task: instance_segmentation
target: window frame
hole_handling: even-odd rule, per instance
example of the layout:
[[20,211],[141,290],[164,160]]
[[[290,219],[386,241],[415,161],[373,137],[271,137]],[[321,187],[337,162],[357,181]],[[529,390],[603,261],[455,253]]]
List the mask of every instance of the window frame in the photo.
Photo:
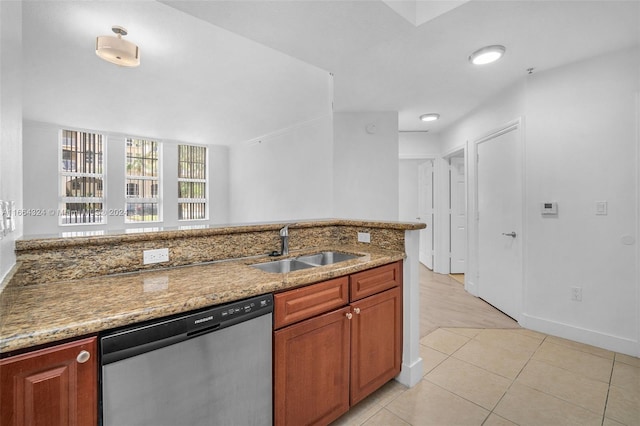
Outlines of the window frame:
[[[108,217],[105,213],[107,209],[106,205],[107,201],[107,160],[108,156],[107,149],[108,135],[107,133],[90,130],[83,130],[75,128],[66,127],[58,129],[58,177],[57,181],[58,189],[58,199],[57,220],[58,226],[100,226],[107,225]],[[64,170],[63,161],[65,160],[63,150],[65,137],[64,136],[65,132],[70,132],[83,134],[100,136],[102,147],[101,153],[102,169],[102,173],[72,172]],[[72,197],[67,195],[63,190],[66,185],[66,177],[85,177],[101,180],[101,185],[102,197]],[[67,209],[67,204],[75,203],[79,204],[86,203],[99,203],[103,206],[100,212],[100,220],[92,222],[64,222],[65,215],[63,214]],[[76,179],[74,186],[79,183]]]
[[[123,187],[124,193],[124,224],[129,225],[136,224],[140,225],[154,223],[159,223],[163,222],[163,182],[163,144],[162,140],[153,138],[146,137],[126,136],[123,153],[124,177]],[[130,142],[137,140],[147,142],[153,142],[157,144],[157,177],[149,176],[130,175],[127,169],[128,160],[127,151]],[[128,213],[128,204],[156,204],[157,216],[157,220],[130,220]],[[150,186],[157,185],[157,197],[151,197],[129,196],[128,191],[130,185],[129,180],[148,181],[154,182]],[[140,190],[138,186],[138,195]]]
[[[209,209],[210,205],[209,200],[209,190],[210,192],[209,181],[210,172],[209,165],[209,146],[201,144],[181,143],[177,143],[177,181],[178,185],[177,202],[177,219],[178,223],[186,222],[209,221]],[[180,146],[202,148],[204,149],[204,157],[205,177],[204,179],[192,178],[180,178]],[[204,198],[180,198],[180,186],[181,182],[198,183],[204,183]],[[180,219],[180,205],[185,203],[204,204],[204,217],[195,219]]]

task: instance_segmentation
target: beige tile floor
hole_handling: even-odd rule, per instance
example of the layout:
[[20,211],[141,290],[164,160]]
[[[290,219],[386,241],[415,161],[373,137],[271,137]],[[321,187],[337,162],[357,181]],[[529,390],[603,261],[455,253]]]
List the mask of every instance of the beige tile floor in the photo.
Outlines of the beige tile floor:
[[[424,361],[424,376],[416,386],[410,389],[392,381],[350,410],[346,415],[336,421],[333,425],[435,425],[439,426],[460,425],[478,426],[513,425],[578,425],[631,426],[640,425],[640,359],[516,327],[507,317],[499,319],[500,311],[490,312],[491,321],[505,321],[509,328],[492,328],[484,318],[471,316],[466,327],[440,326],[421,338],[421,355]],[[435,290],[446,296],[442,288],[456,282],[449,277],[432,273],[423,267],[421,273],[421,289]],[[456,299],[473,298],[467,302],[476,304],[478,299],[465,295],[452,286]],[[430,309],[432,302],[423,303],[421,309]],[[445,315],[446,309],[439,307],[440,314]],[[446,324],[448,320],[443,317],[441,323]]]

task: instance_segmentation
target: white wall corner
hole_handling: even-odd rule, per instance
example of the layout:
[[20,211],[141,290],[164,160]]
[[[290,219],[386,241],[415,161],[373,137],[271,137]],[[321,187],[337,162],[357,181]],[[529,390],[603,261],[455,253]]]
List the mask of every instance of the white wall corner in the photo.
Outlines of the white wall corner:
[[423,361],[420,355],[420,318],[419,313],[420,307],[419,302],[420,298],[419,275],[419,230],[407,230],[405,234],[405,251],[406,257],[403,264],[403,353],[401,374],[395,379],[406,386],[412,387],[418,383],[423,375]]

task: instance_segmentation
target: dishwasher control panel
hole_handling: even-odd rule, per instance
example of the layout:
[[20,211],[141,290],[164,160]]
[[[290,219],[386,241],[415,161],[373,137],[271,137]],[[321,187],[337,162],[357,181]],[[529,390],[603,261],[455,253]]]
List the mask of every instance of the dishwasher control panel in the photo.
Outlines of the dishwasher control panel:
[[273,309],[273,296],[269,294],[246,299],[241,301],[215,307],[189,316],[187,325],[189,334],[206,330],[221,328],[258,316],[271,312]]

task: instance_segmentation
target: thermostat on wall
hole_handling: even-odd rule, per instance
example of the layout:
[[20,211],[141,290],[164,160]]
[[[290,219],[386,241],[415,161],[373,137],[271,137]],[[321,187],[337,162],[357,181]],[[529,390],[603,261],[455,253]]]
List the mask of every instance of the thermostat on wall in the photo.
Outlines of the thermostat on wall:
[[544,215],[557,215],[557,202],[545,202],[541,203],[541,214]]

